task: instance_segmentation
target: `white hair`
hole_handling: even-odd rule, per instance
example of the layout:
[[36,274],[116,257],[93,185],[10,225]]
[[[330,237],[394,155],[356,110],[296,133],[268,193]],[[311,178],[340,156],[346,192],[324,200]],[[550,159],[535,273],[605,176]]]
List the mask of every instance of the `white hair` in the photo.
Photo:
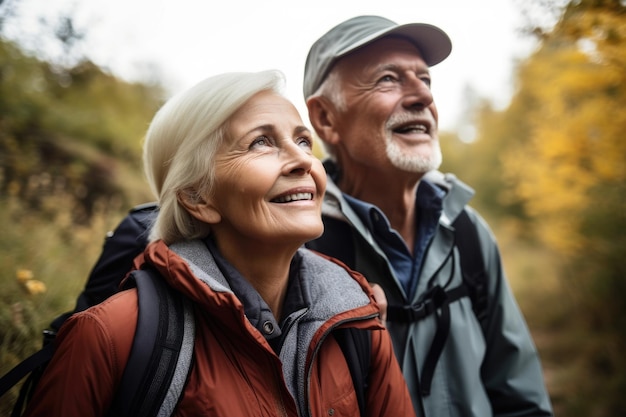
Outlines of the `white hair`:
[[161,239],[170,244],[180,240],[204,237],[210,233],[209,225],[199,221],[189,214],[178,200],[181,193],[191,200],[211,195],[214,182],[214,161],[217,151],[227,138],[225,125],[238,109],[253,96],[262,91],[272,91],[281,94],[284,87],[284,77],[281,72],[272,70],[255,73],[227,73],[208,78],[185,91],[176,95],[166,102],[155,115],[146,134],[143,150],[144,171],[151,188],[158,200],[159,213],[150,233],[149,241]]

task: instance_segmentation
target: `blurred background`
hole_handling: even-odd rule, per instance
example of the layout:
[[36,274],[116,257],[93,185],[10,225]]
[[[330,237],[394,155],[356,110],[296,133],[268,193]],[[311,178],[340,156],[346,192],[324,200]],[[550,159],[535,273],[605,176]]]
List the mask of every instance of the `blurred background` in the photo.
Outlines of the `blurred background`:
[[[454,47],[450,58],[432,69],[444,157],[443,171],[452,172],[477,190],[474,205],[490,223],[501,246],[505,268],[539,350],[557,416],[611,416],[626,415],[626,174],[626,0],[495,0],[420,2],[318,1],[308,6],[286,1],[251,2],[235,0],[214,10],[201,1],[142,1],[0,0],[0,375],[41,346],[41,332],[57,314],[71,310],[109,230],[116,226],[131,206],[153,200],[141,170],[141,139],[154,113],[169,96],[211,75],[226,71],[254,71],[277,67],[287,74],[287,93],[307,120],[300,88],[305,57],[311,42],[340,21],[359,14],[378,14],[402,23],[420,21],[438,25],[451,36]],[[17,391],[0,398],[0,415],[8,415]]]

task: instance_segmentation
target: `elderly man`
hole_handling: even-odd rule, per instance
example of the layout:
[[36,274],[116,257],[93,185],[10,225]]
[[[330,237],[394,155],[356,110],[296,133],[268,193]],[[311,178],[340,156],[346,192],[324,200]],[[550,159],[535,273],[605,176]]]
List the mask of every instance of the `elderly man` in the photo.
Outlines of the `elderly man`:
[[[340,259],[383,288],[389,304],[387,323],[418,416],[550,416],[552,412],[538,356],[525,322],[507,283],[494,237],[483,219],[466,205],[474,192],[453,176],[436,172],[442,160],[438,136],[438,115],[432,94],[429,67],[445,59],[452,49],[449,37],[439,28],[425,24],[399,25],[382,17],[361,16],[343,22],[322,36],[311,48],[306,63],[303,88],[311,122],[330,156],[325,165],[330,179],[324,206],[325,233],[307,246]],[[462,248],[460,242],[468,240],[476,243]]]

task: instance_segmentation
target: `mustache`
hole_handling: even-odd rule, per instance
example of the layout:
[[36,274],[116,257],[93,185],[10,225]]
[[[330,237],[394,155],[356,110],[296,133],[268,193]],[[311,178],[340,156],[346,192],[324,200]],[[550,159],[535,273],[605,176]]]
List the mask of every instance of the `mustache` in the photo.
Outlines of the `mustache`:
[[412,112],[407,112],[395,113],[390,116],[385,125],[387,129],[392,129],[400,125],[411,123],[417,123],[426,124],[431,130],[436,124],[430,112],[423,110]]

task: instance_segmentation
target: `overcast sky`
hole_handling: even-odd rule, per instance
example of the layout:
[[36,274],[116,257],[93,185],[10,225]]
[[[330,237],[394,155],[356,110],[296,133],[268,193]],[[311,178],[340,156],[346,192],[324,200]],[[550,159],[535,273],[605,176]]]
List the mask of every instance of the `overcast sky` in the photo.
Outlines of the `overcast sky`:
[[[481,95],[491,99],[498,107],[507,104],[512,91],[512,73],[515,60],[528,54],[533,46],[532,41],[517,34],[522,22],[517,0],[377,0],[318,0],[306,2],[299,0],[223,0],[218,2],[209,0],[18,0],[22,13],[35,16],[73,8],[77,26],[88,33],[87,54],[94,62],[129,80],[139,80],[156,69],[172,93],[188,87],[208,76],[227,71],[255,71],[273,68],[281,69],[287,76],[287,93],[307,121],[301,89],[304,62],[310,45],[326,31],[343,20],[357,15],[372,14],[384,16],[400,23],[425,22],[439,26],[452,38],[453,52],[446,61],[432,68],[434,95],[439,109],[441,129],[453,129],[464,108],[464,89],[469,85]],[[30,24],[27,16],[20,24],[20,31],[27,31]]]

